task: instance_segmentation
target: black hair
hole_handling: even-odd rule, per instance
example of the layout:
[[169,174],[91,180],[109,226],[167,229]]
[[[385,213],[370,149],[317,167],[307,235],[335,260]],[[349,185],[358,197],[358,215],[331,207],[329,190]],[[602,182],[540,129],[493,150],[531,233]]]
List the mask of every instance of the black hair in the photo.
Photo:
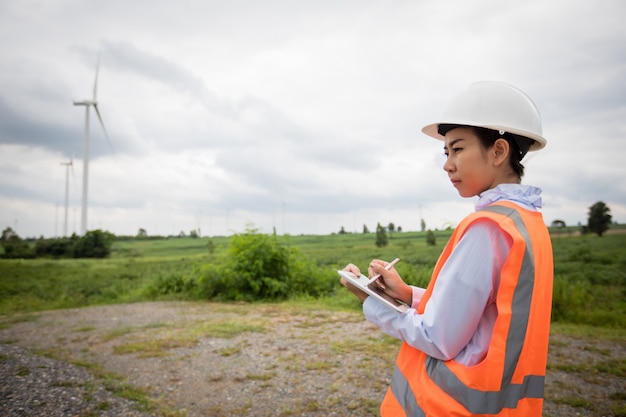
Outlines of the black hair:
[[511,151],[509,155],[509,162],[515,174],[521,179],[524,174],[524,167],[521,162],[534,141],[526,137],[507,132],[503,132],[483,127],[448,124],[440,124],[438,128],[438,133],[443,136],[449,131],[458,127],[467,127],[474,130],[484,148],[489,148],[500,138],[504,139],[509,143]]

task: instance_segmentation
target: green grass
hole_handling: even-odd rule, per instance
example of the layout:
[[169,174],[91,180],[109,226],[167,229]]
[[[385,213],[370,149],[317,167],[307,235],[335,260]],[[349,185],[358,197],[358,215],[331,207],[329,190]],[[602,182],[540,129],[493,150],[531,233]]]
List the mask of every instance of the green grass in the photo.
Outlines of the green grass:
[[[68,259],[0,260],[0,315],[12,315],[0,320],[0,326],[11,325],[11,320],[18,320],[26,314],[44,310],[82,307],[94,305],[160,300],[198,300],[198,294],[187,291],[170,292],[155,290],[163,282],[186,282],[198,266],[222,263],[227,252],[228,237],[186,238],[131,240],[119,240],[114,243],[111,256],[106,259]],[[562,231],[553,235],[555,271],[553,322],[578,324],[616,329],[626,329],[626,253],[623,249],[626,245],[626,234],[610,234],[600,237],[593,235],[576,236]],[[388,246],[381,248],[375,246],[375,234],[340,234],[321,236],[278,236],[279,244],[299,248],[308,262],[332,274],[332,270],[342,268],[350,262],[365,270],[371,259],[389,260],[400,256],[401,262],[395,267],[410,284],[426,286],[437,259],[452,231],[436,231],[436,246],[426,245],[426,234],[422,232],[392,233]],[[341,288],[337,280],[334,292],[330,296],[314,299],[303,296],[286,301],[296,308],[359,309],[359,303],[349,292]],[[209,251],[209,240],[213,247]]]

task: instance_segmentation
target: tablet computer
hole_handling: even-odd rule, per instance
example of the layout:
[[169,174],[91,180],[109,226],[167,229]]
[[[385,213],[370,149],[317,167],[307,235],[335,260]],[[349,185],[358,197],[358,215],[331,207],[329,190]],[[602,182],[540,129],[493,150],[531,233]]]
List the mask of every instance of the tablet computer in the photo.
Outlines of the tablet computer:
[[389,296],[382,290],[368,286],[370,280],[364,275],[357,276],[349,271],[337,270],[338,274],[345,279],[370,296],[374,297],[388,307],[400,313],[406,311],[409,307],[405,304]]

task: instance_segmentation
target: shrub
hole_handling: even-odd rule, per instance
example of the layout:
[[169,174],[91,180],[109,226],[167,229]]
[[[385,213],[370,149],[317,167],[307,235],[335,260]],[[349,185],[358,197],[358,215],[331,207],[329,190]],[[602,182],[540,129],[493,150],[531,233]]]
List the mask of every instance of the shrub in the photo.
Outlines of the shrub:
[[281,246],[276,237],[259,233],[255,230],[249,230],[245,233],[234,235],[230,240],[227,256],[220,262],[202,265],[196,271],[200,296],[212,299],[247,301],[285,299],[293,295],[304,294],[314,296],[318,296],[330,293],[334,287],[334,275],[329,271],[325,271],[306,261],[297,248]]
[[387,246],[388,242],[387,234],[386,233],[385,228],[378,223],[377,225],[376,232],[376,238],[375,243],[378,248]]
[[101,230],[95,230],[93,231],[88,231],[84,236],[77,240],[73,247],[73,256],[76,258],[105,258],[110,254],[112,245],[116,236],[108,232],[104,232]]
[[0,238],[0,244],[3,250],[2,258],[34,258],[34,252],[27,243],[23,240],[9,227],[2,232],[2,236]]
[[429,229],[427,232],[426,236],[426,240],[427,244],[431,246],[435,246],[436,244],[436,239],[435,235],[433,231]]

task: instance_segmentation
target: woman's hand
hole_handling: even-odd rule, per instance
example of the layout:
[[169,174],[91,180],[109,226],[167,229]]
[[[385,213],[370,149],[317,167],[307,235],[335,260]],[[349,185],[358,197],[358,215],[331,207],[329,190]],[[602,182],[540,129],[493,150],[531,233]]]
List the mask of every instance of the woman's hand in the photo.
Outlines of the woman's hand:
[[413,296],[413,292],[410,286],[405,283],[394,268],[388,270],[384,267],[389,263],[381,260],[372,260],[368,269],[368,275],[371,277],[377,274],[382,276],[372,284],[383,290],[386,294],[411,306]]
[[[353,293],[359,299],[362,304],[368,296],[367,294],[353,285],[342,277],[340,281],[341,285],[342,285]],[[358,267],[352,264],[349,264],[342,270],[353,273],[357,277],[361,275],[361,273]]]

